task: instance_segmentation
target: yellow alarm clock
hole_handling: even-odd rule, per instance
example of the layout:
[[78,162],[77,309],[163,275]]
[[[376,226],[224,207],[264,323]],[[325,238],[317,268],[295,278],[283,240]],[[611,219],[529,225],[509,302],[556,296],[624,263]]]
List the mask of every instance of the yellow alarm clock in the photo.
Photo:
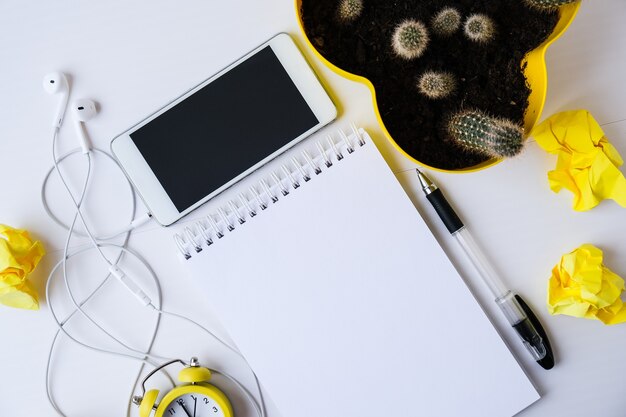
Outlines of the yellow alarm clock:
[[[153,410],[155,410],[154,417],[233,417],[232,406],[224,393],[214,385],[207,382],[212,378],[212,373],[208,368],[200,366],[197,358],[193,357],[188,364],[179,359],[173,360],[162,365],[150,372],[142,381],[143,395],[133,397],[133,403],[139,406],[139,417],[150,417]],[[175,387],[164,395],[160,402],[156,404],[159,392],[156,388],[146,391],[145,384],[150,377],[163,368],[174,363],[182,363],[185,367],[178,373],[178,379],[183,384]]]

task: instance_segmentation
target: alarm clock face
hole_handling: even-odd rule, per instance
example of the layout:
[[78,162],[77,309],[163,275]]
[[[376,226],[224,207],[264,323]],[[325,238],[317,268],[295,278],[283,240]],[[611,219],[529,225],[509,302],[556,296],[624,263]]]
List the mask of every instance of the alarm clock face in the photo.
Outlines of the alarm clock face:
[[226,417],[225,412],[215,400],[208,396],[194,393],[195,394],[184,394],[177,397],[170,403],[164,411],[163,415],[167,417]]

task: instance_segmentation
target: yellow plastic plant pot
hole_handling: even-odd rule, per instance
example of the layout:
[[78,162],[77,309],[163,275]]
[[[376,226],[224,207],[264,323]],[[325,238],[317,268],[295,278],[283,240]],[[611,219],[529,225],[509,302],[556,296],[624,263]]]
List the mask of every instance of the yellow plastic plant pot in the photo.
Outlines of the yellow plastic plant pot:
[[[560,7],[560,18],[552,33],[540,46],[528,53],[522,63],[522,67],[531,90],[528,101],[528,106],[525,112],[524,127],[526,132],[530,132],[541,116],[545,102],[547,91],[547,71],[545,59],[545,54],[548,47],[564,33],[574,20],[580,6],[580,0],[574,3]],[[375,89],[373,85],[367,78],[347,72],[331,63],[319,53],[308,38],[304,29],[301,12],[301,6],[302,0],[295,0],[296,11],[301,32],[309,49],[329,68],[336,73],[346,78],[366,85],[370,90],[377,120],[383,132],[392,145],[403,155],[410,160],[429,169],[443,172],[466,173],[478,171],[493,166],[501,161],[500,159],[491,159],[474,166],[452,171],[431,167],[417,160],[404,151],[393,139],[386,128],[378,109]]]

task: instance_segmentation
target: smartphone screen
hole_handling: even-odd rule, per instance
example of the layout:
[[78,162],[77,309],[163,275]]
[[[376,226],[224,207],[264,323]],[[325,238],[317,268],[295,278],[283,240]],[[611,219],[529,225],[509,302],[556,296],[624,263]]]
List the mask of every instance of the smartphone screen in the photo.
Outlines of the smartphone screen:
[[184,100],[129,135],[178,211],[182,212],[316,125],[319,121],[276,56],[271,47],[267,46],[211,82]]

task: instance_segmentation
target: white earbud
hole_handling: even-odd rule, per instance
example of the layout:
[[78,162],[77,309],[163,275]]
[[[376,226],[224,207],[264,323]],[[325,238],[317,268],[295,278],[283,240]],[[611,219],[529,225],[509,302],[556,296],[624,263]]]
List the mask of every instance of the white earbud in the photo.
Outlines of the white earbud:
[[62,98],[59,104],[58,110],[54,120],[53,121],[53,127],[60,128],[64,117],[69,97],[69,85],[66,76],[60,72],[54,72],[46,75],[43,80],[43,84],[44,90],[50,94],[62,94]]
[[74,115],[76,132],[83,153],[85,154],[90,151],[90,145],[83,124],[94,117],[97,113],[96,105],[94,101],[87,99],[77,99],[72,104],[72,111]]

